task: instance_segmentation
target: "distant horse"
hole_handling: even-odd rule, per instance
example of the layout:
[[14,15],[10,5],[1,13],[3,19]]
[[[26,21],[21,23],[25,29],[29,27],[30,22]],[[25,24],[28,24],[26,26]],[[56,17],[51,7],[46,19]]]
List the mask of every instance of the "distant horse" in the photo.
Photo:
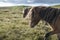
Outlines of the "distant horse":
[[[60,33],[60,24],[59,26],[60,22],[60,9],[56,8],[46,7],[40,6],[42,7],[33,7],[31,8],[26,16],[26,17],[30,17],[31,18],[30,25],[32,28],[36,25],[37,25],[40,20],[43,20],[50,24],[53,29],[54,30],[50,32],[45,35],[45,40],[48,40],[48,37],[51,35]],[[59,40],[60,40],[60,39],[59,38]]]
[[23,13],[23,16],[25,18],[31,8],[25,8],[23,11],[24,15]]

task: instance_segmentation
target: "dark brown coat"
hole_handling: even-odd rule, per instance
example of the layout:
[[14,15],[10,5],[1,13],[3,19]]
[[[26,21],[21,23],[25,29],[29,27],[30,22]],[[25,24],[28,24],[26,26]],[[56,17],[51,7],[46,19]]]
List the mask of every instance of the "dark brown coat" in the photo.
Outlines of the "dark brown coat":
[[50,24],[53,29],[53,31],[52,31],[48,33],[47,33],[45,37],[46,37],[45,40],[48,40],[48,36],[55,34],[56,34],[60,33],[60,9],[56,8],[46,7],[40,6],[42,7],[32,7],[29,11],[27,15],[29,16],[30,14],[31,17],[30,26],[33,27],[38,24],[39,21],[42,20],[43,20]]

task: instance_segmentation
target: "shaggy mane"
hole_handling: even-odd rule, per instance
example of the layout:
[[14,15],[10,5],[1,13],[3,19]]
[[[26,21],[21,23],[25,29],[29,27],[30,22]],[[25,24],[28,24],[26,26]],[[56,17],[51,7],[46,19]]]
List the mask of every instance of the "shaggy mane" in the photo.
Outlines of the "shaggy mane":
[[[53,20],[56,21],[57,18],[60,15],[60,9],[57,8],[52,8],[52,7],[44,7],[45,8],[41,7],[40,9],[41,9],[40,15],[46,21],[50,23],[52,23]],[[43,9],[42,9],[43,8]]]

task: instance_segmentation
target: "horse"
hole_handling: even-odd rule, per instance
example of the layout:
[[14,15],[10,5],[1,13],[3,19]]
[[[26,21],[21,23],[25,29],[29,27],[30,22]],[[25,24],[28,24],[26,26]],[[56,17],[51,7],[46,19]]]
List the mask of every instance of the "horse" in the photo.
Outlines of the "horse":
[[25,18],[31,8],[25,8],[23,11],[24,15],[23,13],[23,18]]
[[[48,40],[48,37],[51,35],[60,33],[60,24],[59,26],[60,22],[60,9],[56,8],[48,7],[41,6],[39,7],[33,7],[31,8],[26,16],[26,17],[30,17],[31,19],[30,24],[29,24],[31,27],[32,28],[36,27],[34,26],[38,24],[40,20],[43,20],[50,24],[50,25],[53,29],[53,31],[49,32],[45,35],[45,40]],[[59,38],[59,40],[60,40],[60,39]]]

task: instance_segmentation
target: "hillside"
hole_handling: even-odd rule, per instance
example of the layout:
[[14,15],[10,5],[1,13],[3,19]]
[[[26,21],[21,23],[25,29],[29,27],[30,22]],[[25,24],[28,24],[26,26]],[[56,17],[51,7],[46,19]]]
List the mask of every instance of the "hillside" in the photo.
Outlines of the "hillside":
[[[20,7],[15,6],[17,7],[4,8],[6,7],[2,8],[0,8],[0,40],[43,40],[46,33],[52,30],[52,27],[51,29],[49,24],[47,25],[46,26],[44,21],[40,21],[38,25],[34,28],[30,28],[28,24],[29,24],[27,19],[26,21],[23,17],[23,13],[22,12],[24,8],[24,6],[20,6],[22,7],[18,6]],[[58,40],[57,36],[56,35],[52,35],[49,39],[54,40]],[[59,5],[59,7],[60,7],[60,6]],[[58,7],[57,6],[57,8],[58,8]]]

